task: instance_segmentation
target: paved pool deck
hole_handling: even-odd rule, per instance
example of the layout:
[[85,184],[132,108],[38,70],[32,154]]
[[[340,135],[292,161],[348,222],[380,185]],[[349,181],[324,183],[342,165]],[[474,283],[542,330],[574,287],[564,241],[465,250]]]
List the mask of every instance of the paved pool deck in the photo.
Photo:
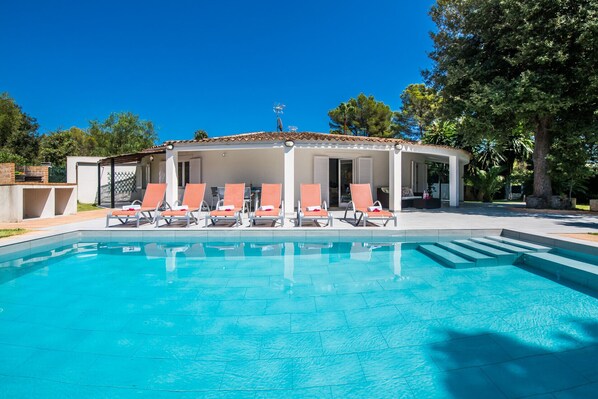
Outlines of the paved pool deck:
[[[598,247],[598,242],[586,233],[598,232],[598,215],[587,212],[534,210],[525,209],[523,204],[511,204],[465,204],[458,208],[445,208],[424,210],[408,209],[398,212],[398,226],[394,227],[392,221],[385,227],[371,224],[366,227],[356,227],[347,221],[343,220],[344,210],[333,210],[334,223],[333,227],[308,226],[300,228],[296,227],[293,219],[287,218],[283,227],[277,227],[272,231],[293,231],[334,230],[345,231],[369,229],[376,232],[387,231],[391,234],[400,231],[414,236],[423,230],[496,230],[504,229],[562,239]],[[27,234],[0,239],[0,246],[55,234],[81,230],[105,230],[105,216],[108,209],[100,209],[57,218],[28,220],[21,223],[8,223],[0,224],[0,228],[15,228],[19,227],[31,230]],[[203,212],[198,225],[192,225],[188,228],[178,224],[156,228],[152,225],[142,224],[138,229],[143,231],[170,230],[204,231],[209,230],[234,230],[239,231],[272,229],[270,225],[249,228],[247,214],[243,217],[244,225],[235,227],[204,227],[204,216]],[[122,225],[116,220],[112,220],[109,231],[136,230],[135,227]],[[587,237],[591,238],[581,240],[576,237]]]

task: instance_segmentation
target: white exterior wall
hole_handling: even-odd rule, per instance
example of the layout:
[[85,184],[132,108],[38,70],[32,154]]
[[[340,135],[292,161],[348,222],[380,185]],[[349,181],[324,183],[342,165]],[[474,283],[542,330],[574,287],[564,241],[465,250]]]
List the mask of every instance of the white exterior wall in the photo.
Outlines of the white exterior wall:
[[[97,162],[104,157],[67,157],[67,183],[77,184],[77,201],[88,204],[95,203],[97,199],[98,177],[98,169]],[[108,185],[110,173],[110,166],[100,166],[101,180],[101,185]],[[115,165],[115,172],[136,172],[136,165]]]
[[17,184],[19,185],[10,185],[0,186],[0,201],[3,201],[4,206],[0,207],[0,222],[20,222],[27,218],[48,218],[60,215],[76,214],[77,210],[77,186],[71,185],[37,184],[38,185]]
[[314,163],[314,156],[322,156],[337,159],[351,159],[355,162],[358,157],[370,157],[373,161],[373,192],[374,200],[376,200],[376,189],[381,186],[388,187],[389,183],[389,156],[387,151],[348,150],[330,149],[303,149],[299,147],[295,149],[295,203],[299,199],[300,193],[300,185],[303,183],[313,183]]
[[201,158],[201,177],[202,183],[206,183],[206,189],[205,200],[211,205],[211,187],[222,187],[227,183],[244,183],[248,186],[260,187],[264,183],[283,183],[284,175],[283,160],[284,150],[280,148],[268,149],[226,150],[222,151],[214,150],[187,152],[179,151],[179,161],[185,161],[191,158]]

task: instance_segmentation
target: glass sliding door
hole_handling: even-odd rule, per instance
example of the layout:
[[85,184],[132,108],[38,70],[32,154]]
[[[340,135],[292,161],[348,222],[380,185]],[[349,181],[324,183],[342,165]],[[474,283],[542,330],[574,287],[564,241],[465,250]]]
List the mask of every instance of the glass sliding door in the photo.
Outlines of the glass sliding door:
[[351,200],[350,188],[350,184],[353,183],[353,160],[340,159],[339,162],[339,178],[338,176],[339,184],[339,206],[346,206]]

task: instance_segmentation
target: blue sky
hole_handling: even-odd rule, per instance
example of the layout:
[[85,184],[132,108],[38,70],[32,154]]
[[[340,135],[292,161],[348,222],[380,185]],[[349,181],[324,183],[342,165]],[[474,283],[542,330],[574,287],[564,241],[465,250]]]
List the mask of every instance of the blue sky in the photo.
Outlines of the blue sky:
[[103,1],[21,1],[2,1],[0,8],[0,92],[8,92],[26,112],[38,119],[41,133],[73,126],[86,127],[91,119],[104,120],[111,112],[130,111],[155,123],[160,140],[192,138],[194,130],[204,129],[212,136],[276,129],[272,106],[278,102],[285,103],[284,126],[295,125],[302,131],[328,132],[327,111],[362,92],[399,109],[400,94],[408,84],[422,82],[420,71],[431,65],[427,55],[432,46],[428,32],[435,28],[427,14],[433,0],[327,1]]

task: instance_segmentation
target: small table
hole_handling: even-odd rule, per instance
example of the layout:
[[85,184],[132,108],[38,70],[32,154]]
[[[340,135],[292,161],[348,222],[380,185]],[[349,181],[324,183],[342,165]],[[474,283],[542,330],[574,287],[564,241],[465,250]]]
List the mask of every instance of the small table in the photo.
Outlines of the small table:
[[428,199],[418,198],[420,199],[413,199],[413,207],[417,209],[433,209],[440,208],[441,206],[441,200],[436,198],[432,198]]

